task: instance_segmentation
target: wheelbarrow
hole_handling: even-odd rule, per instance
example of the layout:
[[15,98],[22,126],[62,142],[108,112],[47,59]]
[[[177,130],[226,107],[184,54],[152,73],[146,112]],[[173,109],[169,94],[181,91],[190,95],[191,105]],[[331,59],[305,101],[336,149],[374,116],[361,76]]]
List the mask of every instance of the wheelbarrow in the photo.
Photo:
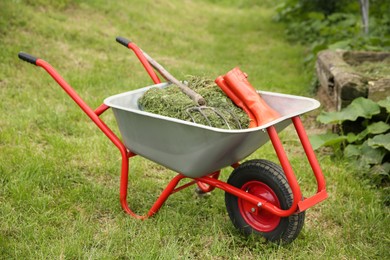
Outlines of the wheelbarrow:
[[[122,153],[119,198],[124,212],[137,219],[145,219],[157,213],[169,196],[195,184],[199,193],[207,193],[217,188],[225,191],[225,203],[228,214],[234,226],[245,235],[253,234],[261,236],[270,241],[286,244],[292,242],[298,235],[303,227],[306,210],[327,198],[324,177],[300,118],[301,115],[319,107],[319,102],[311,98],[268,92],[259,92],[266,103],[280,114],[280,118],[261,126],[247,129],[231,130],[217,128],[141,111],[137,101],[149,88],[165,88],[171,84],[168,82],[162,83],[141,49],[134,43],[118,36],[118,42],[134,51],[140,61],[153,81],[153,85],[109,97],[96,109],[92,109],[58,73],[51,65],[44,60],[23,52],[19,53],[19,58],[45,69],[50,75],[77,104]],[[138,215],[129,207],[128,200],[129,159],[137,155],[141,156],[177,172],[145,215]],[[303,196],[290,163],[278,134],[291,123],[293,124],[313,172],[317,183],[317,192],[309,197]],[[269,140],[270,139],[280,164],[261,159],[250,160],[240,163]],[[99,117],[110,108],[113,110],[122,139],[117,136]],[[219,180],[221,169],[230,166],[234,169],[226,182]]]

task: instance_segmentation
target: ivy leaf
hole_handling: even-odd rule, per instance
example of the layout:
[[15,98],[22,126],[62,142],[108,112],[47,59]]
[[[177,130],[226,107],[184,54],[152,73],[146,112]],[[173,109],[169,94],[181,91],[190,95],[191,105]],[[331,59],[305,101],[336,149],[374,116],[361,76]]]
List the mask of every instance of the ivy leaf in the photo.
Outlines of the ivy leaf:
[[347,142],[349,143],[353,143],[359,140],[362,140],[363,139],[365,135],[362,138],[361,136],[364,131],[362,132],[357,135],[353,133],[348,133],[347,136]]
[[353,145],[351,144],[347,146],[344,151],[344,155],[347,157],[350,157],[361,156],[362,153],[361,152],[360,145]]
[[326,112],[322,111],[320,114],[319,116],[318,114],[317,120],[322,123],[326,124],[331,123],[338,123],[344,120],[344,119],[343,115],[339,112]]
[[384,148],[389,151],[390,151],[390,133],[386,133],[388,134],[384,134],[378,135],[368,140],[368,145],[373,148],[383,147]]
[[367,128],[363,131],[356,135],[352,133],[348,133],[347,135],[348,139],[347,138],[348,143],[353,143],[357,141],[360,141],[367,137],[367,135],[372,134],[374,135],[384,133],[390,129],[390,125],[385,123],[381,121],[375,123],[373,123],[367,126]]
[[382,170],[383,168],[383,173],[389,175],[390,171],[390,163],[388,162],[387,162],[381,165]]
[[344,41],[339,41],[329,45],[328,47],[330,50],[345,49],[343,50],[347,49],[350,49],[350,45],[351,41],[349,40],[342,40]]
[[361,146],[361,156],[360,161],[367,165],[370,164],[381,164],[386,152],[384,149],[376,149],[369,145],[368,142],[370,141],[365,141]]
[[378,102],[378,104],[382,107],[384,107],[387,111],[387,113],[390,113],[390,96],[387,96],[387,98]]
[[359,117],[367,118],[370,119],[374,115],[380,113],[380,108],[378,104],[371,100],[361,97],[360,97],[352,101],[352,103],[345,108],[338,112],[322,112],[317,118],[318,121],[325,124],[334,123],[340,123],[347,120],[354,121]]
[[373,123],[367,126],[367,128],[366,128],[369,134],[379,134],[384,133],[390,129],[390,125],[382,121],[378,121],[380,122]]
[[324,146],[332,146],[340,144],[342,142],[348,138],[345,136],[340,136],[336,134],[332,133],[325,133],[327,134],[316,135],[310,136],[310,141],[314,150]]
[[376,165],[371,168],[370,173],[370,178],[378,185],[380,185],[384,181],[390,177],[390,163],[387,162],[381,165]]

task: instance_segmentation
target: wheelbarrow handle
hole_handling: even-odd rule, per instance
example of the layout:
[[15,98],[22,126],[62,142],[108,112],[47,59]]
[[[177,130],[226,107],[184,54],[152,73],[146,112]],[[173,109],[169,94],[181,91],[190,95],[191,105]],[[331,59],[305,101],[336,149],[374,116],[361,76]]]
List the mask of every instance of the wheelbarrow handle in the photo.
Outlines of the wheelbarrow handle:
[[153,67],[149,63],[141,50],[134,44],[129,40],[123,37],[119,36],[117,38],[116,36],[116,41],[127,48],[131,49],[133,50],[143,66],[155,84],[157,84],[161,83],[160,79],[159,78],[153,69]]
[[18,57],[22,60],[28,62],[32,64],[37,65],[37,60],[39,59],[29,54],[23,52],[19,52]]
[[157,76],[153,69],[153,68],[159,72],[161,76],[163,76],[167,81],[171,82],[179,87],[182,91],[185,94],[189,97],[196,103],[201,106],[206,105],[206,101],[201,95],[197,93],[187,86],[179,81],[172,75],[161,65],[157,61],[152,58],[145,52],[129,40],[123,37],[116,37],[116,41],[124,46],[133,50],[155,83],[161,83]]
[[43,68],[60,86],[74,101],[83,111],[97,126],[113,143],[119,149],[121,153],[123,158],[127,160],[128,157],[133,154],[127,151],[127,149],[120,139],[117,136],[99,117],[102,113],[106,111],[109,107],[104,104],[100,105],[96,110],[93,110],[78,94],[60,75],[51,65],[44,60],[22,52],[18,53],[18,57],[22,60]]
[[128,47],[128,44],[132,42],[131,41],[123,37],[119,36],[117,38],[116,36],[116,41],[121,44],[125,46],[126,47]]

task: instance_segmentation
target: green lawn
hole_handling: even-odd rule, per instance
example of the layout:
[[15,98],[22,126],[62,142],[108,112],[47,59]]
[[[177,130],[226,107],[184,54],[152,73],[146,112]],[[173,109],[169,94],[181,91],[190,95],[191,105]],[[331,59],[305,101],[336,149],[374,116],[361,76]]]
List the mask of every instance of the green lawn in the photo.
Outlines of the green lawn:
[[[378,193],[355,176],[345,161],[336,161],[326,154],[319,154],[319,159],[327,179],[329,199],[307,211],[305,225],[299,237],[290,245],[280,246],[241,236],[231,224],[224,205],[224,192],[215,190],[210,197],[201,199],[195,196],[192,188],[174,194],[155,217],[144,221],[136,220],[123,213],[119,204],[119,187],[120,153],[48,75],[44,70],[21,61],[17,57],[18,51],[24,51],[50,62],[90,106],[95,108],[108,96],[148,85],[152,83],[133,54],[115,42],[115,36],[123,36],[131,39],[180,79],[187,75],[205,75],[213,79],[236,66],[248,73],[250,82],[259,89],[301,95],[311,95],[309,87],[310,75],[302,68],[303,47],[285,42],[282,25],[272,23],[273,9],[271,0],[258,7],[254,1],[163,1],[100,1],[61,0],[19,1],[0,1],[0,91],[2,99],[0,109],[0,259],[113,259],[120,258],[143,259],[344,259],[389,259],[390,238],[389,208],[384,206]],[[137,213],[145,213],[174,173],[139,156],[131,160],[129,194],[129,203]],[[309,195],[315,188],[310,168],[307,164],[297,138],[291,129],[286,129],[282,137],[305,195]],[[268,143],[249,157],[277,161],[272,148]],[[117,132],[112,112],[108,111],[102,118]],[[310,116],[305,116],[308,132],[318,131]],[[222,179],[226,180],[231,169],[224,169]]]

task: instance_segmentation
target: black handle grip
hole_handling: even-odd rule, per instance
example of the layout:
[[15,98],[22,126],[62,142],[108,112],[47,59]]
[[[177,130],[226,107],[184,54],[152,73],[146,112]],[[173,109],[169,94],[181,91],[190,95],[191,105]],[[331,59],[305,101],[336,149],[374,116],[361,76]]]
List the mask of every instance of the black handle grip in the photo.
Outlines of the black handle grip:
[[26,53],[20,52],[18,55],[18,56],[20,59],[35,65],[37,65],[36,62],[39,59],[31,55]]
[[121,44],[125,46],[126,47],[128,47],[128,44],[132,42],[131,41],[123,37],[118,36],[117,38],[116,36],[116,41]]

